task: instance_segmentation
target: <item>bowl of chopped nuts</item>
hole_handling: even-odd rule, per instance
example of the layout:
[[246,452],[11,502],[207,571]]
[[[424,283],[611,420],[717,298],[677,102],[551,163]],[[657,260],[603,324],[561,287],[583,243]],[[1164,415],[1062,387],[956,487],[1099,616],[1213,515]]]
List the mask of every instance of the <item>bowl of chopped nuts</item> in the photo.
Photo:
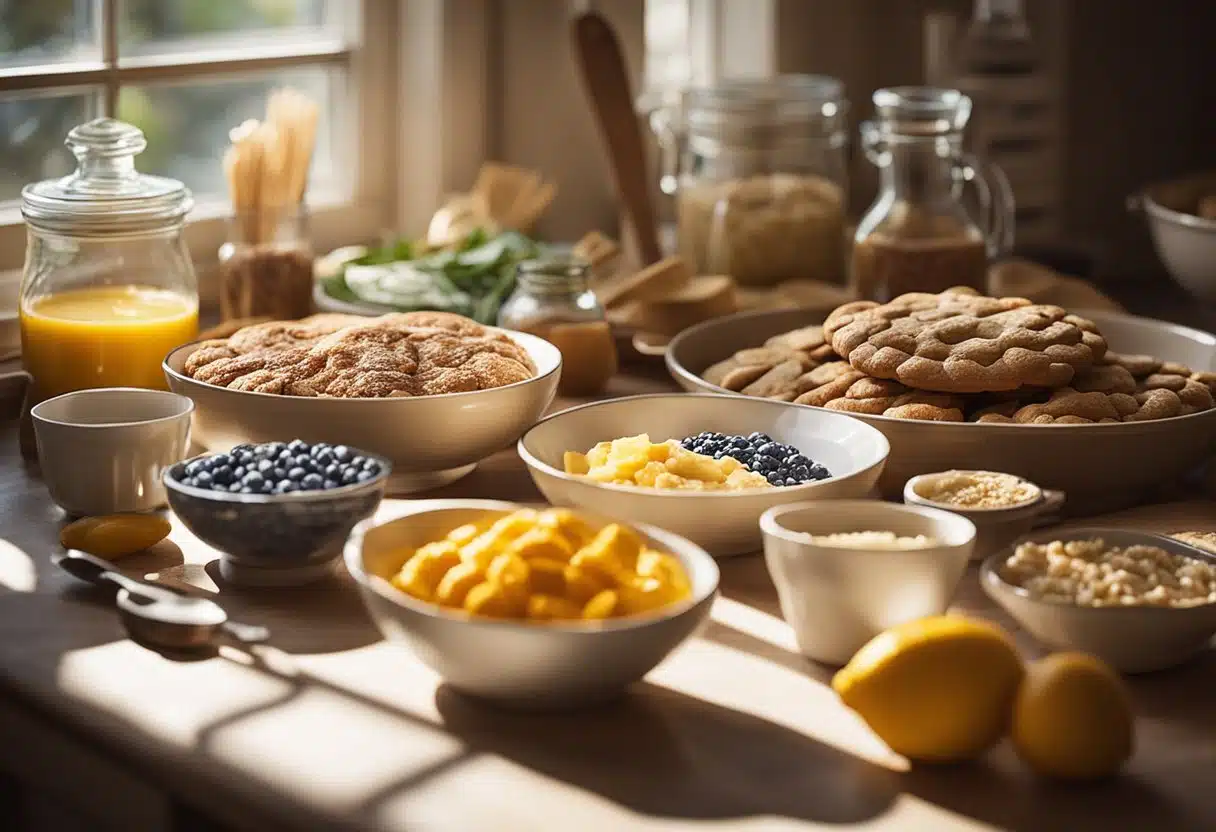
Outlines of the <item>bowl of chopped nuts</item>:
[[1043,489],[1031,482],[1015,475],[989,471],[952,470],[915,476],[905,484],[903,497],[906,504],[927,506],[946,510],[965,516],[975,524],[977,531],[972,559],[979,561],[1005,548],[1044,520],[1058,513],[1065,500],[1063,492]]
[[1124,673],[1145,673],[1177,666],[1205,650],[1216,631],[1216,554],[1163,535],[1109,528],[1080,528],[1040,533],[1022,538],[1007,550],[990,556],[981,566],[981,582],[987,594],[1036,639],[1051,648],[1080,650],[1097,656]]

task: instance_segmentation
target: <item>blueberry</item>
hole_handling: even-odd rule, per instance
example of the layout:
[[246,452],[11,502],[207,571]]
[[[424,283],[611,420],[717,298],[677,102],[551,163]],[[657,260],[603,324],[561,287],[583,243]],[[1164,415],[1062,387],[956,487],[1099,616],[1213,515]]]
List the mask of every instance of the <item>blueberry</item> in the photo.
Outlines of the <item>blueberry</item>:
[[233,455],[238,455],[242,453],[252,451],[254,447],[251,443],[242,443],[232,447],[228,452]]
[[785,486],[793,486],[798,484],[798,481],[793,478],[789,478],[787,477],[782,484]]
[[287,448],[285,448],[278,453],[277,458],[280,462],[286,464],[292,462],[296,456],[293,451]]
[[292,467],[287,471],[286,475],[289,480],[298,482],[303,480],[303,479],[308,473],[303,467]]
[[262,474],[256,471],[250,471],[241,479],[242,485],[249,487],[259,487],[266,481]]
[[323,484],[323,489],[331,489],[339,487],[339,482],[332,479],[326,479]]
[[248,469],[247,469],[242,465],[238,465],[232,469],[233,473],[233,477],[235,480],[239,480],[243,478]]
[[298,490],[298,486],[296,483],[289,481],[283,481],[274,486],[275,493],[290,493]]
[[186,476],[194,476],[199,472],[203,470],[207,467],[204,460],[196,460],[191,462],[184,467],[184,472]]
[[323,487],[324,481],[322,477],[315,473],[309,473],[300,480],[300,484],[304,489],[311,490],[317,490]]
[[224,465],[212,469],[210,475],[215,483],[225,485],[231,482],[233,478],[233,471],[231,467]]
[[269,476],[276,482],[281,481],[287,478],[287,469],[277,465],[271,469]]
[[287,443],[286,448],[297,454],[304,451],[307,451],[309,447],[307,443],[297,438]]
[[319,452],[312,455],[317,464],[321,466],[327,466],[334,463],[335,458],[331,450],[327,448]]
[[343,463],[349,462],[354,456],[350,448],[344,445],[338,445],[333,448],[334,457],[337,461]]
[[199,471],[195,477],[193,477],[193,481],[197,487],[209,488],[213,481],[213,475],[206,471]]
[[239,493],[246,494],[251,494],[255,493],[254,488],[247,486],[242,486],[238,488]]
[[211,468],[226,466],[230,466],[233,464],[232,455],[225,453],[220,453],[211,457],[206,461]]
[[275,468],[275,462],[269,459],[263,458],[256,463],[255,470],[262,474],[266,474]]
[[349,463],[352,467],[357,469],[362,467],[365,462],[366,462],[366,458],[362,456],[354,456]]
[[358,472],[351,468],[347,468],[342,472],[340,480],[343,485],[349,485],[355,483],[357,480]]
[[363,470],[373,472],[373,473],[378,472],[380,465],[375,459],[367,458],[362,465]]
[[356,478],[357,482],[365,482],[371,479],[375,476],[372,472],[365,470],[358,472],[358,473]]
[[236,457],[238,464],[246,466],[251,466],[255,464],[257,460],[255,455],[252,451],[244,451]]

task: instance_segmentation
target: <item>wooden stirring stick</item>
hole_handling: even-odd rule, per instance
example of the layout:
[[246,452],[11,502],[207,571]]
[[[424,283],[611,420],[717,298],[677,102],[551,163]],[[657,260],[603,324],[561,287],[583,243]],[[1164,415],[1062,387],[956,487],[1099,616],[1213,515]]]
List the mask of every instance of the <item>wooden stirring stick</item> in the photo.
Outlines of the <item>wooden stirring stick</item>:
[[657,225],[650,192],[651,182],[647,169],[646,156],[629,80],[619,41],[607,21],[596,12],[586,12],[574,18],[571,24],[575,50],[587,92],[601,132],[607,145],[618,192],[633,226],[644,267],[660,260],[661,256],[657,235]]

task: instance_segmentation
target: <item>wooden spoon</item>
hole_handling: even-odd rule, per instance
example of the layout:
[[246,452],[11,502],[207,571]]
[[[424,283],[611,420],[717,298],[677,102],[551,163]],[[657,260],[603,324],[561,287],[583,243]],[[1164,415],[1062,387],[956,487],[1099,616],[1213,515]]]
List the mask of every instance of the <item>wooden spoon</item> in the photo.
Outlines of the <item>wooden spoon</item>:
[[601,15],[592,11],[577,15],[571,23],[574,51],[580,66],[586,90],[607,146],[617,189],[633,227],[643,267],[661,260],[655,213],[650,197],[650,184],[642,135],[635,109],[631,87],[619,41],[611,27]]

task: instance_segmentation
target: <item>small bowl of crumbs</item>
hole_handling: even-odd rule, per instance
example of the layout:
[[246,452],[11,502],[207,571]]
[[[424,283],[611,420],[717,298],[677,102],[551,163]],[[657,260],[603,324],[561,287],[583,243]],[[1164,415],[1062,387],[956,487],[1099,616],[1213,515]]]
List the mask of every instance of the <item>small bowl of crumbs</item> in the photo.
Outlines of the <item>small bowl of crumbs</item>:
[[904,500],[906,504],[928,506],[964,515],[976,525],[977,533],[973,559],[981,560],[1004,548],[1039,524],[1056,515],[1064,503],[1064,492],[1042,489],[1036,484],[1015,475],[999,472],[971,470],[951,470],[912,477],[904,486]]
[[900,623],[945,612],[968,565],[977,529],[969,519],[941,509],[868,500],[790,503],[768,509],[760,518],[766,564],[778,593],[782,613],[792,628],[801,652],[812,660],[835,665],[843,664],[873,636]]
[[1109,528],[1082,528],[1047,531],[1021,538],[1005,550],[987,558],[980,569],[983,590],[1037,640],[1050,648],[1078,650],[1097,656],[1125,674],[1149,672],[1176,666],[1207,650],[1216,629],[1216,553],[1193,544],[1184,534],[1171,536]]

